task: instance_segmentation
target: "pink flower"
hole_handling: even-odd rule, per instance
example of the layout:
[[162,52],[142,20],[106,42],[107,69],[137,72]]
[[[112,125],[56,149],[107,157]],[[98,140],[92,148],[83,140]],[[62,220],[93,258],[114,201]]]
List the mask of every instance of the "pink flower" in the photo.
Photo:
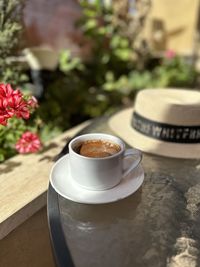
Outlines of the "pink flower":
[[37,134],[33,133],[29,131],[25,131],[27,132],[23,133],[21,137],[16,144],[15,147],[18,152],[22,154],[33,153],[37,152],[41,149],[42,145],[40,140]]
[[29,102],[27,102],[30,107],[34,108],[38,107],[38,103],[37,99],[33,96],[27,101]]
[[168,49],[165,53],[165,58],[169,59],[173,59],[176,55],[175,51],[169,49],[169,51]]

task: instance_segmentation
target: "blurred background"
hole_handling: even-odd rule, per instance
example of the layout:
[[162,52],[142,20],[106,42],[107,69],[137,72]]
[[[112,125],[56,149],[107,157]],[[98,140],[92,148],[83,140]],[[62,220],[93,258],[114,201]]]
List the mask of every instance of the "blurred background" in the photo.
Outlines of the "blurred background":
[[[36,129],[44,142],[61,132],[85,120],[114,112],[117,109],[133,105],[135,96],[139,90],[146,88],[184,88],[199,89],[199,72],[200,68],[199,53],[200,28],[199,17],[199,0],[185,0],[179,1],[165,0],[46,0],[0,0],[1,23],[0,38],[0,82],[10,83],[16,88],[21,88],[24,93],[33,95],[37,98],[39,106],[32,116],[29,127]],[[1,151],[4,159],[10,156]],[[25,122],[22,127],[27,127]],[[10,140],[16,137],[10,136]]]

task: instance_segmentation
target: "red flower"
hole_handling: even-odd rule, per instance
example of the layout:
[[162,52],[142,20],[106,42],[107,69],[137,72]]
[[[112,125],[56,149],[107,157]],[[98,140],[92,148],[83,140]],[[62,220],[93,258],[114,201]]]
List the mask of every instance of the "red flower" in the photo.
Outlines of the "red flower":
[[22,154],[33,153],[37,152],[41,149],[42,145],[40,140],[37,134],[33,133],[29,131],[28,131],[24,133],[23,133],[21,137],[16,144],[15,147],[18,152]]
[[29,119],[30,115],[30,112],[28,104],[23,98],[15,97],[12,98],[12,103],[10,103],[10,108],[18,118],[20,118]]
[[28,119],[30,116],[30,110],[32,107],[36,107],[36,101],[35,99],[25,100],[20,90],[13,90],[10,84],[0,84],[0,124],[5,125],[7,124],[7,120],[15,115],[19,118]]
[[0,97],[4,97],[7,98],[13,95],[17,95],[22,96],[21,92],[18,90],[13,90],[10,84],[2,84],[4,83],[0,84]]
[[6,116],[8,115],[1,114],[0,117],[0,124],[6,126],[7,125],[7,121],[9,117]]
[[7,103],[6,99],[4,99],[0,97],[0,124],[5,125],[7,124],[7,121],[13,114],[9,112],[6,108],[7,107]]

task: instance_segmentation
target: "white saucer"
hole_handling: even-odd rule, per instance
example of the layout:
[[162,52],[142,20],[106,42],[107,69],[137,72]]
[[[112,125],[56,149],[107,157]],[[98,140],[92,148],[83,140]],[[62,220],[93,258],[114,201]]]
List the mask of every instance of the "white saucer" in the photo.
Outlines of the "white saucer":
[[75,202],[89,204],[99,204],[113,202],[117,201],[126,197],[130,195],[136,191],[142,184],[144,179],[144,172],[142,166],[140,165],[130,174],[123,178],[121,182],[116,186],[110,189],[102,191],[94,191],[85,189],[77,184],[71,177],[69,170],[69,155],[67,154],[55,163],[51,171],[50,177],[50,181],[52,186],[58,194],[67,199],[71,200]]

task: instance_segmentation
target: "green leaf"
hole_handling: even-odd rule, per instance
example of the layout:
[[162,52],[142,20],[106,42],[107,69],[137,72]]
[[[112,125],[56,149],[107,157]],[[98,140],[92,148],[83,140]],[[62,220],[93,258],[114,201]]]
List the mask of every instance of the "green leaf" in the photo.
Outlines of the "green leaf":
[[115,55],[120,59],[123,61],[128,61],[130,59],[131,51],[130,49],[116,49],[115,51]]
[[117,48],[120,44],[121,37],[118,35],[114,35],[111,40],[111,43],[110,44],[112,48]]
[[5,159],[4,153],[3,155],[0,151],[0,162],[3,162]]
[[107,34],[106,33],[106,27],[101,27],[97,28],[97,30],[98,34],[103,35]]
[[68,50],[64,51],[60,54],[60,68],[63,72],[68,73],[73,70],[76,69],[83,70],[84,67],[82,63],[80,58],[76,57],[72,58],[71,56],[71,52]]
[[96,17],[96,11],[92,9],[86,8],[88,9],[84,8],[86,9],[83,9],[83,14],[88,17],[91,18]]
[[110,81],[108,82],[114,81],[114,75],[112,71],[108,71],[105,75],[105,76],[106,81]]
[[90,19],[83,25],[83,29],[85,30],[89,30],[93,29],[97,27],[97,21],[94,19]]
[[120,46],[123,48],[128,48],[129,46],[129,41],[126,39],[122,38],[120,41]]
[[104,54],[101,59],[102,64],[107,64],[108,63],[110,59],[110,55],[108,54]]

